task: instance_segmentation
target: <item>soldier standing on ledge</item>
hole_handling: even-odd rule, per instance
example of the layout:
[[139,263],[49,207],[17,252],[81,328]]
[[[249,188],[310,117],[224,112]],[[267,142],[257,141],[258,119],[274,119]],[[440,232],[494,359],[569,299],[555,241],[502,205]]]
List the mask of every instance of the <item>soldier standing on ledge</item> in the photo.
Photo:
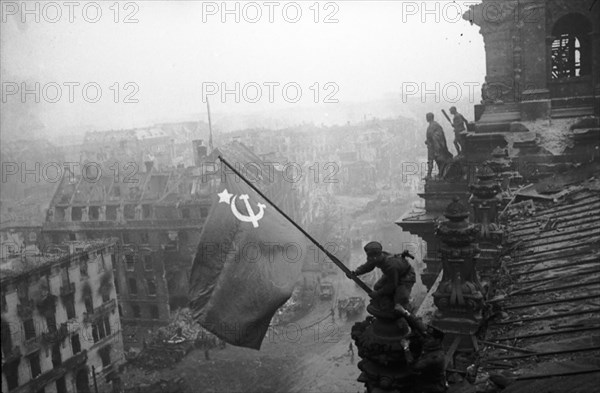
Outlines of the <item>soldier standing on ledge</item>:
[[452,124],[454,131],[455,136],[454,143],[457,153],[457,155],[461,155],[464,149],[464,133],[468,124],[467,120],[466,120],[462,114],[458,113],[456,107],[452,106],[449,113],[453,115]]
[[378,242],[373,241],[367,244],[364,248],[367,255],[367,262],[349,274],[357,276],[367,273],[377,267],[382,270],[383,275],[375,284],[373,290],[369,295],[371,298],[388,297],[393,300],[393,304],[398,304],[407,309],[409,308],[410,294],[413,286],[416,280],[416,276],[413,268],[410,263],[406,260],[406,257],[412,257],[408,251],[405,251],[401,254],[392,255],[382,250],[382,245]]
[[440,177],[442,177],[445,164],[451,160],[453,156],[448,150],[446,140],[443,129],[439,123],[435,121],[433,113],[427,113],[426,118],[429,125],[426,132],[426,139],[425,143],[428,149],[428,173],[426,179],[431,179],[433,164],[433,160],[435,160],[438,167]]

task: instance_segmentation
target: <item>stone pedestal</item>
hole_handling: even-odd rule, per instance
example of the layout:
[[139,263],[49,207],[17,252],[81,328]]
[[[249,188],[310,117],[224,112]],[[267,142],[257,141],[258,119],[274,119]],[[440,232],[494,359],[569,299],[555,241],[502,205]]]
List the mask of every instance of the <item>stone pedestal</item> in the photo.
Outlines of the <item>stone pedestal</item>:
[[372,300],[366,310],[371,314],[365,321],[356,323],[352,328],[351,335],[358,350],[358,355],[363,359],[358,363],[358,367],[361,371],[358,381],[364,383],[368,392],[413,392],[414,380],[414,374],[411,369],[412,356],[409,349],[408,325],[404,319],[397,319],[393,312],[393,303],[389,299]]
[[471,350],[477,350],[475,335],[482,321],[483,296],[475,268],[476,261],[479,256],[480,250],[474,242],[481,230],[478,226],[468,222],[469,213],[467,207],[456,198],[446,209],[444,215],[448,220],[441,223],[436,230],[436,234],[440,239],[442,243],[440,250],[443,267],[443,277],[437,290],[433,295],[437,309],[432,325],[443,331],[445,335],[444,346],[454,345],[454,349]]

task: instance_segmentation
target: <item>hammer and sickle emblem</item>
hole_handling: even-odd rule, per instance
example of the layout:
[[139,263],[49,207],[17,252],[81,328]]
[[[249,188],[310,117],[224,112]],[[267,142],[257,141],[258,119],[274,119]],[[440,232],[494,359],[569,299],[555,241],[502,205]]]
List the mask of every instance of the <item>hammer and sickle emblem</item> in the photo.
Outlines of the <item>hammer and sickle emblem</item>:
[[218,194],[219,198],[219,203],[224,203],[229,204],[232,212],[237,219],[243,222],[251,222],[255,228],[259,227],[259,221],[263,218],[264,214],[265,205],[261,203],[256,203],[259,210],[258,214],[255,213],[249,201],[249,197],[247,194],[243,194],[238,198],[244,201],[247,213],[247,215],[241,214],[237,208],[235,203],[237,196],[230,193],[225,188],[224,191]]
[[260,203],[256,204],[259,209],[258,215],[255,213],[249,201],[249,197],[247,194],[243,194],[238,198],[244,201],[247,213],[247,215],[241,214],[238,210],[235,203],[237,196],[234,196],[230,204],[232,212],[237,219],[243,222],[251,222],[254,228],[259,227],[259,220],[263,218],[266,205]]

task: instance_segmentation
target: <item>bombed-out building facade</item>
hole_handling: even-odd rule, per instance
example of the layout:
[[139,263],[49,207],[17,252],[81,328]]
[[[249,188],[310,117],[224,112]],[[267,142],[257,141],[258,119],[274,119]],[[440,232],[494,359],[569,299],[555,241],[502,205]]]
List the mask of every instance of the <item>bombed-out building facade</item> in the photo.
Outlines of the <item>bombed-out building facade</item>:
[[[51,201],[41,233],[44,244],[59,244],[65,241],[88,241],[112,236],[118,238],[119,258],[115,263],[115,281],[121,318],[126,330],[132,327],[150,327],[168,324],[172,310],[187,306],[189,274],[204,223],[207,218],[222,176],[217,156],[222,154],[238,165],[251,165],[265,174],[258,184],[286,211],[298,216],[298,201],[292,183],[284,181],[279,170],[263,165],[261,159],[240,142],[234,142],[221,146],[208,155],[208,148],[202,140],[195,140],[189,145],[194,154],[194,165],[156,168],[153,161],[145,161],[144,168],[125,177],[108,169],[118,161],[105,162],[99,172],[93,168],[88,173],[68,174],[62,178]],[[132,345],[141,346],[142,341],[133,330],[124,340]]]
[[119,257],[115,239],[65,242],[42,252],[9,256],[1,258],[2,316],[2,392],[90,392],[96,386],[103,391],[117,390],[121,383],[118,375],[120,365],[124,362],[122,334],[114,282],[116,262]]
[[119,238],[118,246],[121,250],[120,260],[116,264],[117,276],[116,280],[124,323],[154,324],[169,321],[171,306],[182,306],[186,304],[189,266],[194,255],[202,225],[207,216],[211,204],[209,183],[202,181],[201,169],[197,167],[177,168],[161,171],[154,169],[152,162],[146,162],[144,170],[127,179],[105,174],[95,182],[89,181],[90,177],[82,176],[65,177],[57,189],[50,205],[46,221],[43,227],[43,235],[46,243],[58,243],[68,240],[89,240],[112,236]]

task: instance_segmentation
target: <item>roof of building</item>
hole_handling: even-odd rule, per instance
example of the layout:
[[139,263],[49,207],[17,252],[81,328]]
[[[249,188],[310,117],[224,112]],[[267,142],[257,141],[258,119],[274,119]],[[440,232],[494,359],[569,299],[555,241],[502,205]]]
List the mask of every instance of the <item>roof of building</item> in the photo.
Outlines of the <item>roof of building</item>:
[[595,391],[600,365],[600,275],[600,186],[589,184],[584,187],[575,187],[557,203],[532,213],[519,213],[507,226],[510,256],[504,258],[497,294],[492,301],[501,311],[501,317],[490,322],[486,335],[487,342],[493,342],[481,354],[482,364],[486,372],[510,378],[511,383],[504,392],[543,391]]
[[202,183],[202,174],[199,168],[190,167],[186,168],[173,168],[163,171],[137,172],[127,177],[123,174],[114,175],[111,171],[102,171],[102,176],[98,179],[89,179],[83,176],[74,176],[74,181],[70,181],[70,176],[64,176],[50,204],[51,206],[84,205],[96,205],[130,203],[143,203],[147,204],[160,203],[173,203],[190,201],[201,195]]
[[103,249],[114,244],[115,240],[109,239],[98,239],[100,240],[71,241],[52,246],[42,252],[35,246],[26,248],[19,253],[19,255],[5,257],[0,259],[0,278],[3,283],[7,280],[18,277],[24,274],[29,273],[37,269],[47,267],[55,263],[61,262],[79,253]]

